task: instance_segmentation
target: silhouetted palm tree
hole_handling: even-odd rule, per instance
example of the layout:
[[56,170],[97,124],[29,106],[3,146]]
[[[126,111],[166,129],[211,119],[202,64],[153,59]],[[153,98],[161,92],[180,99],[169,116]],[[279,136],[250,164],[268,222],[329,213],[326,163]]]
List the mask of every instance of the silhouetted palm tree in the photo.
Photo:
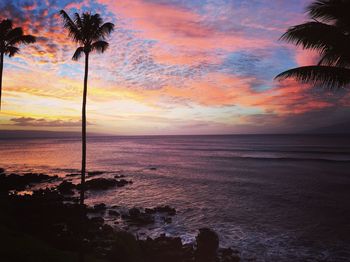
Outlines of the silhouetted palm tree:
[[4,55],[9,55],[7,56],[12,57],[19,52],[19,45],[23,44],[27,44],[34,43],[36,40],[34,36],[30,35],[24,35],[22,27],[13,28],[13,24],[11,20],[5,19],[0,22],[0,112],[1,110],[1,106],[2,84],[2,77],[3,69]]
[[305,66],[288,70],[275,77],[279,79],[294,78],[303,82],[324,87],[337,88],[347,86],[350,82],[350,0],[318,0],[313,3],[307,8],[307,12],[312,21],[289,28],[286,33],[282,35],[281,39],[294,44],[301,46],[305,49],[316,50],[320,55],[320,59],[317,65]]
[[86,110],[87,88],[88,76],[89,58],[89,54],[95,51],[99,53],[103,53],[108,48],[109,44],[105,41],[114,29],[114,24],[110,23],[103,23],[103,19],[97,14],[83,13],[81,17],[77,12],[72,20],[64,10],[60,10],[60,14],[64,21],[64,27],[68,30],[69,36],[73,41],[80,45],[76,50],[72,58],[72,59],[76,61],[85,53],[85,67],[84,84],[82,108],[82,156],[81,179],[80,204],[84,204],[86,164]]

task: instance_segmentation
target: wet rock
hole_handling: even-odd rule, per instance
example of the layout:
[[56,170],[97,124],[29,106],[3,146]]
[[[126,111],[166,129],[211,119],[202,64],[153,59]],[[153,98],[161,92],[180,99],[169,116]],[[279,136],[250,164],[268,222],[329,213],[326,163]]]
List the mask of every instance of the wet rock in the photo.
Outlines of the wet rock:
[[114,233],[114,230],[112,226],[105,224],[102,226],[102,230],[104,234],[110,234]]
[[121,214],[117,211],[113,210],[109,210],[108,213],[110,216],[119,217],[120,215]]
[[97,204],[91,207],[91,206],[86,208],[86,211],[89,213],[104,213],[106,210],[106,205],[103,203],[99,203],[101,204]]
[[76,187],[73,183],[66,181],[64,181],[62,182],[57,186],[57,190],[62,194],[70,195],[74,194],[73,188],[74,190]]
[[165,213],[166,213],[171,216],[175,215],[176,213],[176,209],[171,207],[167,205],[165,206],[157,206],[155,209],[156,212]]
[[127,215],[123,215],[122,217],[127,220],[128,223],[139,226],[142,226],[154,223],[154,217],[149,214],[141,212],[141,210],[137,208],[131,208],[128,213],[130,213]]
[[235,251],[230,248],[219,249],[219,258],[220,262],[240,262],[240,258],[239,253],[238,251]]
[[186,259],[186,253],[181,241],[180,237],[166,237],[164,234],[159,237],[155,239],[148,238],[145,240],[139,242],[142,250],[147,258],[147,261],[158,262],[164,261],[173,262],[184,261],[191,261],[189,256],[187,260]]
[[155,214],[156,212],[154,208],[145,208],[145,213],[150,214]]
[[49,181],[56,179],[57,179],[57,176],[50,176],[43,174],[31,173],[27,173],[23,175],[14,174],[6,175],[4,173],[0,174],[0,191],[16,190],[18,191],[26,189],[26,188],[32,184],[34,184]]
[[[119,180],[103,178],[98,178],[94,179],[88,180],[85,182],[85,189],[88,190],[104,190],[112,188],[117,186],[118,187],[122,187],[128,184],[131,184],[132,182],[133,181],[128,181],[124,179]],[[78,184],[76,188],[81,189],[81,184]]]
[[70,174],[66,174],[66,177],[76,177],[82,175],[78,173],[72,173]]
[[104,219],[101,217],[94,217],[90,219],[91,222],[97,224],[98,225],[102,225],[104,223]]
[[104,174],[106,172],[100,171],[91,171],[86,174],[89,176],[96,176]]
[[165,223],[169,224],[172,223],[172,218],[170,217],[162,217],[162,219]]
[[158,206],[154,208],[147,208],[146,207],[145,212],[149,214],[161,213],[165,213],[170,216],[174,216],[176,213],[176,209],[171,207],[167,205],[165,206]]
[[121,180],[117,180],[116,183],[117,187],[122,187],[128,184],[132,184],[132,181],[128,181],[124,179],[119,179]]
[[140,215],[141,213],[140,209],[139,209],[135,207],[130,209],[129,210],[129,215],[133,217]]
[[97,204],[93,206],[93,210],[96,212],[102,212],[106,210],[106,205],[103,203],[99,203],[101,204]]
[[199,233],[196,238],[197,246],[196,252],[195,255],[195,261],[200,262],[214,262],[216,261],[217,253],[219,245],[219,238],[216,232],[208,228],[203,228],[199,230]]

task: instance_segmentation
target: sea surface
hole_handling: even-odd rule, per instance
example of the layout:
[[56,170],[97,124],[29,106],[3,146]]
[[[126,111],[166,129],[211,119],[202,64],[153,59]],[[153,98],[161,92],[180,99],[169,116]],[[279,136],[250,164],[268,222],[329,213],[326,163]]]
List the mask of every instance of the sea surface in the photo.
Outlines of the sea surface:
[[[140,237],[154,236],[164,233],[171,236],[181,236],[184,242],[193,241],[198,229],[202,227],[212,227],[220,236],[221,245],[239,250],[243,261],[350,261],[350,136],[331,136],[243,135],[241,136],[165,136],[143,137],[92,137],[88,139],[88,156],[87,167],[89,171],[105,171],[107,177],[117,174],[123,174],[133,181],[132,185],[97,193],[89,193],[87,203],[92,204],[101,202],[126,208],[137,207],[153,207],[159,205],[169,205],[176,208],[177,213],[171,224],[158,223],[140,230],[129,228]],[[40,139],[0,140],[0,167],[6,168],[10,172],[41,172],[63,176],[70,173],[78,172],[80,167],[81,149],[80,139]]]

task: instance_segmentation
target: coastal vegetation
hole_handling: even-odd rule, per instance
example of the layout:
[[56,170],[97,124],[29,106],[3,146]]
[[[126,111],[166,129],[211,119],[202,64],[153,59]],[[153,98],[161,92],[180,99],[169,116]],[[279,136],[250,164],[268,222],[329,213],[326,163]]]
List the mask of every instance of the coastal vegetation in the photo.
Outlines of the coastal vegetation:
[[307,9],[307,13],[311,21],[289,28],[286,33],[282,35],[281,39],[294,44],[308,50],[315,50],[320,54],[320,59],[316,65],[304,66],[288,70],[280,74],[275,78],[279,79],[294,78],[305,83],[310,83],[315,86],[330,88],[340,88],[345,87],[350,84],[350,21],[349,16],[350,2],[345,0],[318,0],[311,3]]
[[2,88],[2,80],[4,60],[4,56],[7,55],[11,58],[20,52],[19,46],[23,44],[25,45],[37,42],[36,39],[33,35],[24,35],[22,27],[13,28],[13,22],[9,19],[5,19],[0,22],[0,112],[1,110]]
[[76,61],[80,59],[83,54],[85,57],[85,68],[83,92],[82,111],[82,153],[81,176],[80,203],[82,205],[84,204],[84,200],[86,168],[86,109],[88,86],[89,56],[91,52],[104,53],[110,44],[105,39],[114,31],[114,24],[109,22],[105,23],[99,14],[83,13],[81,16],[77,13],[74,14],[74,19],[71,19],[69,15],[63,10],[61,10],[60,14],[64,22],[64,27],[68,30],[68,34],[71,39],[80,46],[76,50],[72,58],[72,59]]

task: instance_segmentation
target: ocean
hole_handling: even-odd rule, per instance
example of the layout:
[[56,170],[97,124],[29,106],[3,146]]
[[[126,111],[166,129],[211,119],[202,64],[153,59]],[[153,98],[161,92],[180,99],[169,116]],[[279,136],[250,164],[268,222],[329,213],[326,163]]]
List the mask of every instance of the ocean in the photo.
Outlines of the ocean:
[[[198,229],[204,227],[213,228],[220,236],[221,246],[239,250],[243,261],[350,261],[350,136],[302,135],[233,135],[231,136],[159,136],[137,137],[88,137],[87,170],[92,171],[106,171],[101,177],[122,174],[135,183],[124,187],[101,192],[88,193],[87,205],[103,202],[109,205],[117,205],[122,208],[141,207],[154,207],[158,205],[169,205],[176,208],[177,214],[170,225],[158,222],[154,225],[140,229],[128,228],[140,237],[155,236],[164,233],[170,236],[181,236],[184,242],[193,241]],[[81,143],[78,138],[48,139],[18,139],[0,140],[0,166],[11,172],[40,172],[60,176],[80,171]]]

